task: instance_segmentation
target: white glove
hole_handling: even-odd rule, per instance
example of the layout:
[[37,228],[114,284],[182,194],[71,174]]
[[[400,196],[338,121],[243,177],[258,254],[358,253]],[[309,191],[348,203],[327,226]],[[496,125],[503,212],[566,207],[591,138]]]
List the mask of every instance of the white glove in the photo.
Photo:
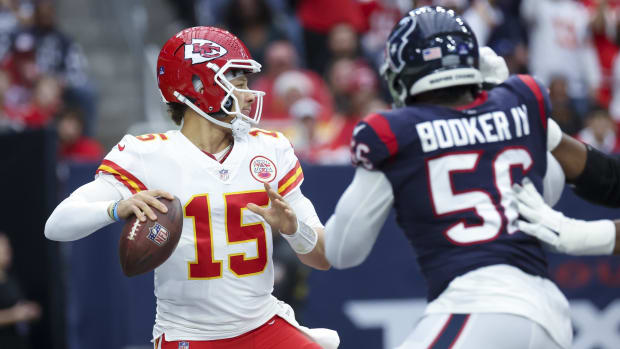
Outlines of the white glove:
[[521,216],[525,217],[529,222],[522,220],[517,221],[519,230],[535,237],[547,244],[554,250],[558,252],[575,255],[610,255],[614,249],[616,232],[614,223],[610,220],[586,221],[569,218],[548,206],[529,179],[525,178],[522,186],[515,183],[513,189],[518,200],[518,210]]
[[495,85],[501,84],[503,82],[509,77],[509,70],[503,57],[498,56],[490,47],[486,46],[479,49],[479,68],[484,83]]

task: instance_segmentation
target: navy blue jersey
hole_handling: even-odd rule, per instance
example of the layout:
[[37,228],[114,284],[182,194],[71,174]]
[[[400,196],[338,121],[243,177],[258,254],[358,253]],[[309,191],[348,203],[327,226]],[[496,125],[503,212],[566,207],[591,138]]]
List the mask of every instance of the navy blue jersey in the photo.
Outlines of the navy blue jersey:
[[457,109],[434,105],[416,105],[368,116],[355,127],[352,144],[353,157],[355,165],[383,171],[391,183],[394,194],[397,220],[417,253],[418,262],[429,286],[428,300],[436,298],[455,277],[480,267],[498,264],[512,265],[532,275],[547,276],[546,259],[537,239],[518,231],[516,201],[510,187],[527,175],[540,191],[546,168],[546,130],[550,109],[549,97],[545,88],[530,76],[521,75],[512,77],[489,92],[484,92],[470,105]]

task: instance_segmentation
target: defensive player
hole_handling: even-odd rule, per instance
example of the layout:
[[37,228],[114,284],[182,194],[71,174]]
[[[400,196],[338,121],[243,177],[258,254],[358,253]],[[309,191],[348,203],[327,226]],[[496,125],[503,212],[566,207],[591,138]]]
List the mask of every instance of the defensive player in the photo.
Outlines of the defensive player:
[[[351,144],[353,161],[357,167],[353,181],[338,202],[335,212],[326,225],[326,252],[328,260],[335,268],[348,268],[359,264],[366,258],[391,208],[395,207],[397,220],[415,250],[420,268],[427,281],[429,302],[424,316],[400,348],[467,348],[538,349],[569,348],[573,339],[568,302],[554,283],[549,280],[545,255],[538,240],[519,231],[517,201],[511,186],[527,175],[537,189],[541,189],[545,175],[556,160],[548,161],[547,150],[555,147],[562,137],[561,131],[548,134],[549,129],[559,130],[550,118],[550,103],[545,87],[529,75],[513,76],[487,92],[480,89],[483,79],[477,41],[469,26],[452,11],[437,7],[424,7],[411,12],[396,25],[387,40],[385,64],[382,71],[396,105],[393,110],[368,116],[354,130]],[[549,183],[559,183],[561,194],[562,178]]]
[[335,331],[322,329],[310,330],[298,325],[291,308],[271,295],[274,282],[272,254],[272,235],[279,230],[305,264],[320,269],[330,268],[323,249],[323,228],[312,205],[300,190],[303,172],[288,140],[280,133],[250,128],[260,121],[263,92],[248,90],[246,74],[260,72],[260,64],[253,60],[242,42],[227,31],[210,27],[194,27],[182,31],[167,41],[160,52],[157,64],[157,80],[163,99],[170,107],[172,119],[182,126],[180,130],[141,136],[125,136],[105,158],[98,169],[95,180],[79,188],[58,206],[47,221],[45,235],[50,239],[62,241],[80,239],[108,224],[135,215],[141,220],[156,219],[156,211],[166,212],[165,207],[155,198],[177,196],[183,204],[184,224],[180,242],[171,257],[155,270],[156,319],[153,331],[154,347],[168,349],[188,346],[192,348],[336,348],[339,340]]
[[[620,245],[616,244],[620,234],[620,221],[603,220],[587,221],[568,218],[561,213],[554,210],[541,198],[533,184],[526,178],[523,182],[523,186],[515,183],[512,188],[517,194],[519,213],[529,221],[519,220],[518,225],[520,230],[538,238],[547,244],[552,250],[573,255],[599,255],[620,254]],[[613,207],[620,207],[620,161],[601,152],[588,145],[582,143],[556,129],[555,131],[550,130],[550,137],[558,140],[551,144],[549,149],[560,162],[568,183],[571,183],[576,194],[593,203]],[[551,137],[552,132],[557,135]]]

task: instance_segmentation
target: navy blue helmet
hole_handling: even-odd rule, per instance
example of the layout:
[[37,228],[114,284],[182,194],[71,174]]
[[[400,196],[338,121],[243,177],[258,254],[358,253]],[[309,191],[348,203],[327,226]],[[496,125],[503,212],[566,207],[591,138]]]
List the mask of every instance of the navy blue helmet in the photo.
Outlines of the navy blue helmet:
[[461,85],[478,85],[482,83],[482,78],[479,69],[479,48],[475,35],[465,21],[451,10],[436,6],[431,7],[422,7],[411,11],[403,18],[396,25],[390,34],[386,46],[385,61],[381,69],[381,74],[386,80],[396,106],[405,106],[408,98],[426,91]]

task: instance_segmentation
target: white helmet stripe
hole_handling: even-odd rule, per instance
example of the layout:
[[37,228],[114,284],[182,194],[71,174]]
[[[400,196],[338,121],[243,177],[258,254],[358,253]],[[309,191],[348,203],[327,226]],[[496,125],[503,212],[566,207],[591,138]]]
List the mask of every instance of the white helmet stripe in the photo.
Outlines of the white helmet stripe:
[[423,77],[416,81],[410,88],[409,93],[412,96],[423,92],[447,87],[472,84],[473,85],[482,83],[482,77],[480,71],[474,68],[459,68],[455,69],[451,69],[430,74]]

